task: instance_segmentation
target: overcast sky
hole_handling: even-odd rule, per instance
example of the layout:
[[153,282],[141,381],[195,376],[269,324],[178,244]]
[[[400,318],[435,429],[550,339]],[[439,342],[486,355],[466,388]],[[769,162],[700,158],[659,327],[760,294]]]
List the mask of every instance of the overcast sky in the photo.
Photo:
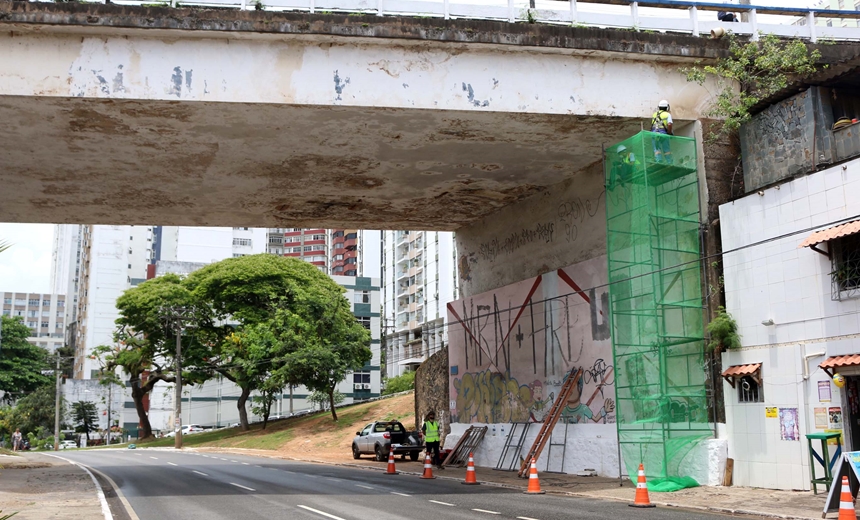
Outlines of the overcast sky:
[[[13,243],[13,247],[0,255],[0,291],[37,292],[48,292],[50,288],[50,276],[52,237],[53,229],[51,225],[43,224],[0,224],[0,241],[5,240]],[[765,6],[806,7],[819,3],[808,0],[752,0],[751,4]],[[770,19],[761,19],[765,23],[780,23],[783,17],[767,17]],[[595,4],[579,4],[581,10]]]

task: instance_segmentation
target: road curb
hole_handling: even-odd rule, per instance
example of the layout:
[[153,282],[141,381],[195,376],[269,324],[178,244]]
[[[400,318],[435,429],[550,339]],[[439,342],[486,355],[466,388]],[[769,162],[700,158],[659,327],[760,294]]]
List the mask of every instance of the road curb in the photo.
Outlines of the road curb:
[[102,487],[89,467],[85,465],[57,455],[46,453],[42,453],[42,454],[62,460],[72,465],[80,467],[90,476],[96,488],[98,498],[105,520],[113,520],[113,516],[111,512]]

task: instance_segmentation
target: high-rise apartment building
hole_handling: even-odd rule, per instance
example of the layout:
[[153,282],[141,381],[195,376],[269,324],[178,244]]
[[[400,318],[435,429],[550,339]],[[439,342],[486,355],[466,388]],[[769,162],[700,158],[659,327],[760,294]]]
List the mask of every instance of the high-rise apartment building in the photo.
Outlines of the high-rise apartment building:
[[0,292],[0,298],[2,298],[2,315],[12,317],[20,317],[30,330],[29,342],[52,352],[63,346],[64,340],[66,296],[59,294],[39,294],[4,292]]
[[[81,252],[76,287],[77,298],[75,322],[70,327],[67,340],[75,351],[74,378],[79,379],[94,378],[100,368],[97,361],[90,358],[91,350],[98,346],[112,343],[117,316],[116,300],[125,290],[146,280],[147,268],[153,256],[153,226],[120,226],[82,225],[80,229]],[[75,259],[67,257],[66,261],[73,263]]]
[[330,270],[329,247],[329,233],[324,229],[276,228],[269,228],[268,233],[268,252],[277,255],[297,258],[308,262],[316,266],[323,272],[328,274]]
[[399,231],[384,231],[382,241],[383,317],[382,321],[386,362],[386,376],[393,377],[413,369],[447,343],[446,316],[446,304],[457,297],[456,255],[453,232]]

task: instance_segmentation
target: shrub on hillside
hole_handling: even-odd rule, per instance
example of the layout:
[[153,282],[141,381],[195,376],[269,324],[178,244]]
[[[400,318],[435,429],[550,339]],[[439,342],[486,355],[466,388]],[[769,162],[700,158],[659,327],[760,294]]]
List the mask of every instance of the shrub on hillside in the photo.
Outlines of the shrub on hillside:
[[385,378],[385,388],[382,393],[383,395],[387,395],[415,389],[414,388],[415,384],[415,372],[407,372],[402,375],[391,378]]

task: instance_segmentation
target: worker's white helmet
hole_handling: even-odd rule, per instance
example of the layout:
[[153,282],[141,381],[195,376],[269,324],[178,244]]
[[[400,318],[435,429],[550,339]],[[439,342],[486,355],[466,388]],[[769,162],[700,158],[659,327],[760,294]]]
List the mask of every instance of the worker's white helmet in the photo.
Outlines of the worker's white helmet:
[[617,153],[623,153],[625,150],[626,152],[626,146],[622,145],[621,145],[616,149]]
[[658,107],[659,109],[668,110],[669,108],[669,104],[668,100],[663,99],[658,103]]

